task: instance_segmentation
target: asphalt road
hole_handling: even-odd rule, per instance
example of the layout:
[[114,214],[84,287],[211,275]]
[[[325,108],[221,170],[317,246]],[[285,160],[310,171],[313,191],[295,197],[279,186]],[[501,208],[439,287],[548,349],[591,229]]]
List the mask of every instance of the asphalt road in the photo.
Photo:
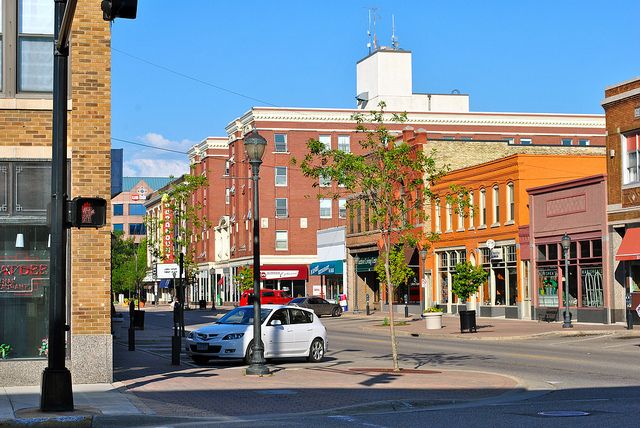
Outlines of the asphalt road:
[[[406,368],[445,369],[469,370],[471,377],[475,371],[484,371],[513,376],[531,393],[469,405],[450,405],[425,409],[383,409],[376,411],[344,410],[334,415],[279,418],[275,413],[273,419],[260,421],[239,419],[227,423],[239,426],[336,426],[396,427],[469,425],[474,426],[564,426],[640,426],[640,338],[606,335],[598,336],[562,337],[551,336],[533,339],[500,340],[437,339],[417,337],[398,337],[401,365]],[[359,367],[391,367],[390,344],[385,330],[371,331],[372,320],[343,317],[338,319],[322,318],[328,330],[330,347],[325,365],[339,363]],[[146,333],[157,331],[159,340],[153,340],[153,334],[137,344],[137,348],[170,358],[170,350],[166,346],[166,335],[171,322],[171,313],[147,311]],[[187,325],[195,326],[213,321],[213,315],[203,311],[186,312]],[[212,361],[207,367],[225,367],[241,363]],[[172,424],[172,426],[206,426],[201,423]],[[284,363],[289,367],[308,364],[298,361]],[[578,412],[561,414],[552,412]]]

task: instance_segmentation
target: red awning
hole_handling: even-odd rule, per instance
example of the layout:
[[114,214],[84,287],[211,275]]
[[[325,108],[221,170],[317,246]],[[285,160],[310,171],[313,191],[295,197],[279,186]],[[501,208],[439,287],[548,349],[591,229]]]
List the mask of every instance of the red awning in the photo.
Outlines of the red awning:
[[262,280],[304,280],[308,279],[308,265],[264,265],[260,267],[260,276]]
[[640,228],[631,228],[627,229],[625,235],[619,248],[616,255],[616,260],[621,261],[640,260]]

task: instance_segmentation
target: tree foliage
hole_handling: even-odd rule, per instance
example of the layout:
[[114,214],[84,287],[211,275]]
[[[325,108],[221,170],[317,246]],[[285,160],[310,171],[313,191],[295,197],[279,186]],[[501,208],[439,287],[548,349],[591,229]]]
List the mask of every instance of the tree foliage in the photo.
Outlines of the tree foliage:
[[237,275],[234,278],[235,281],[239,290],[239,291],[243,292],[252,289],[254,285],[253,274],[253,266],[247,265],[242,267],[237,271]]
[[[391,284],[395,287],[407,284],[415,275],[414,271],[405,261],[403,245],[397,245],[392,248],[389,254],[389,265]],[[383,254],[378,260],[374,268],[380,282],[387,283],[385,267],[385,257]]]
[[133,238],[124,238],[123,232],[117,231],[112,233],[111,260],[111,278],[112,292],[116,294],[123,293],[129,294],[139,288],[146,274],[146,241],[144,238],[140,244],[136,244]]
[[[410,145],[404,141],[397,141],[384,122],[402,123],[406,121],[406,114],[388,114],[384,112],[385,103],[379,103],[380,110],[352,115],[357,131],[362,136],[359,140],[360,153],[346,152],[329,148],[319,141],[311,140],[307,143],[308,153],[299,164],[305,176],[315,179],[314,184],[319,190],[322,179],[331,179],[342,186],[336,187],[349,195],[349,206],[364,202],[371,224],[377,224],[380,239],[378,245],[383,262],[388,295],[392,297],[395,284],[390,265],[392,247],[401,244],[428,246],[438,235],[424,230],[419,226],[426,217],[431,202],[435,197],[429,187],[447,172],[447,168],[436,165],[434,152],[427,152],[422,146]],[[388,305],[390,322],[391,342],[394,370],[399,370],[397,347],[393,318],[393,302],[391,298]],[[318,192],[318,198],[345,197],[338,192]]]
[[455,273],[453,274],[452,291],[459,299],[466,301],[471,295],[475,294],[480,286],[485,283],[488,273],[480,266],[475,266],[466,260],[465,262],[459,263],[455,266]]

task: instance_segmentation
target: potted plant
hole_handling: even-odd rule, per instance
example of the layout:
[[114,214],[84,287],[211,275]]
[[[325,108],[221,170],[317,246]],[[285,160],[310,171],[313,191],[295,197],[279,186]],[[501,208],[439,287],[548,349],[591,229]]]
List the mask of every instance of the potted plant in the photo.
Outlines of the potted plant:
[[[468,300],[471,295],[476,293],[479,287],[486,281],[488,274],[481,266],[475,266],[469,262],[465,261],[456,265],[453,277],[452,292],[460,299],[468,304]],[[475,310],[468,310],[464,311],[460,311],[461,332],[465,330],[476,331]]]
[[12,351],[13,348],[8,344],[6,344],[2,343],[1,345],[0,343],[0,359],[6,359],[8,358],[8,354]]
[[442,329],[442,323],[443,309],[436,306],[431,306],[433,307],[426,308],[423,313],[423,317],[426,321],[426,329]]

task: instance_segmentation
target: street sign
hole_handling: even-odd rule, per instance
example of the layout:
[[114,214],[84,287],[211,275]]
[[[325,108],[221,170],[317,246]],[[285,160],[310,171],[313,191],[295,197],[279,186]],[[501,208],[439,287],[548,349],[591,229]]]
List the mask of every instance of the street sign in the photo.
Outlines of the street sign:
[[[172,263],[165,263],[161,264],[157,264],[157,279],[170,279],[179,277],[179,268],[178,264]],[[185,273],[183,271],[183,279]]]
[[492,239],[488,239],[486,242],[486,247],[490,249],[491,251],[495,246],[495,241]]

